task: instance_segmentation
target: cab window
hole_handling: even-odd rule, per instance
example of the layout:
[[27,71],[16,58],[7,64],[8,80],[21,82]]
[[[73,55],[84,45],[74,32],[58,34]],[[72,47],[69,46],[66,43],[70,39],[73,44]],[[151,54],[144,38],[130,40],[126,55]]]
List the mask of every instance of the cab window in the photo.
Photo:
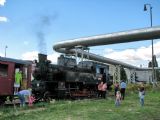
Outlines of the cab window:
[[8,75],[8,65],[4,64],[0,64],[0,76],[5,77],[9,76]]

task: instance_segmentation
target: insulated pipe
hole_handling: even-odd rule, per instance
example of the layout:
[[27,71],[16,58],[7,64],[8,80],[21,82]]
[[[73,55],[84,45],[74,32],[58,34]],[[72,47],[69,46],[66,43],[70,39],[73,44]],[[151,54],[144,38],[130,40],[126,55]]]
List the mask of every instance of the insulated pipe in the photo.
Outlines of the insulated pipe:
[[[81,38],[60,42],[54,45],[53,48],[55,51],[63,53],[69,53],[75,54],[75,52],[76,52],[74,48],[77,46],[87,46],[85,47],[93,46],[104,45],[120,43],[130,42],[137,41],[148,40],[152,39],[156,39],[160,38],[160,26],[155,26],[157,27],[153,27],[140,29],[133,30],[120,32],[107,34],[103,35],[89,37],[83,38]],[[122,65],[127,68],[131,68],[138,69],[138,67],[132,66],[128,64],[122,62],[116,61],[112,59],[107,58],[93,54],[89,53],[86,53],[85,56],[88,55],[91,60],[95,60],[101,62],[108,63],[116,65]],[[82,51],[80,52],[84,52],[86,51]]]
[[86,52],[86,51],[74,49],[66,49],[62,48],[58,50],[58,52],[63,53],[75,55],[77,55],[77,57],[81,57],[82,52],[83,53],[83,57],[86,58],[88,58],[88,55],[90,60],[98,61],[104,63],[116,65],[120,65],[126,67],[126,68],[137,69],[143,69],[135,66],[131,66],[133,65],[128,64],[115,60],[101,56],[91,53]]
[[155,26],[157,27],[153,27],[147,28],[139,29],[127,31],[113,33],[102,35],[88,37],[75,39],[65,41],[61,42],[58,43],[53,46],[53,49],[56,50],[62,48],[74,48],[74,47],[79,45],[84,46],[88,46],[86,47],[93,46],[105,45],[112,44],[121,43],[137,41],[148,40],[160,38],[160,26]]
[[82,53],[84,58],[88,58],[88,54],[89,55],[89,59],[96,61],[98,61],[104,63],[117,65],[121,65],[127,68],[139,69],[139,67],[133,66],[129,64],[128,64],[115,60],[101,56],[91,53],[85,52],[87,51],[73,49],[67,50],[67,52],[66,51],[66,50],[63,51],[61,48],[61,53],[65,53],[65,52],[71,54],[75,55],[76,52],[77,54],[78,55],[76,56],[81,57],[81,55]]

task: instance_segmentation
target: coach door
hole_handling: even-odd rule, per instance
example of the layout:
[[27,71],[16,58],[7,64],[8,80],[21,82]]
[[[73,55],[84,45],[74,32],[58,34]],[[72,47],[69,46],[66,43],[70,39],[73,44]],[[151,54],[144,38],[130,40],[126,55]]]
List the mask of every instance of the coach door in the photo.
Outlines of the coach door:
[[4,62],[0,61],[0,95],[11,95],[13,91],[13,80],[14,68],[14,64],[9,62]]

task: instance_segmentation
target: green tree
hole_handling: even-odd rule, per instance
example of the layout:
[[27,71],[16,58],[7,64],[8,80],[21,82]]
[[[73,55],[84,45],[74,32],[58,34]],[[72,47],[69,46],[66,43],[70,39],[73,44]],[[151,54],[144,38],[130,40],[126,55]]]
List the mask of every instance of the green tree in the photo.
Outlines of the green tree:
[[124,67],[120,67],[120,80],[122,80],[127,81],[127,77],[126,73],[124,69]]
[[[156,59],[156,55],[153,56],[153,64],[152,63],[152,61],[149,61],[148,66],[148,67],[152,67],[152,65],[155,67],[158,67],[158,63]],[[155,70],[155,76],[158,82],[159,80],[160,82],[160,74],[159,76],[160,72],[159,70]]]
[[[154,67],[158,67],[158,63],[156,59],[156,55],[153,55],[153,64]],[[148,67],[152,67],[152,59],[150,62],[149,60]]]

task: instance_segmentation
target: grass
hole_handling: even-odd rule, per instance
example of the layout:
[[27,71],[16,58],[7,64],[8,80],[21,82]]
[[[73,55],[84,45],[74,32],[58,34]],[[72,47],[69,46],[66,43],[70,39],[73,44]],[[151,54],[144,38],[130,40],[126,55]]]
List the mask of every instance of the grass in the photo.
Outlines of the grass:
[[156,91],[149,91],[151,92],[147,92],[145,99],[145,106],[141,107],[139,103],[138,93],[133,93],[127,94],[125,100],[123,101],[122,102],[120,107],[115,107],[114,103],[114,99],[115,98],[111,97],[106,98],[108,99],[88,100],[67,101],[56,101],[50,104],[44,103],[35,104],[33,108],[27,108],[29,107],[22,108],[16,107],[16,109],[12,107],[1,107],[0,110],[0,120],[118,120],[160,120],[160,92]]

